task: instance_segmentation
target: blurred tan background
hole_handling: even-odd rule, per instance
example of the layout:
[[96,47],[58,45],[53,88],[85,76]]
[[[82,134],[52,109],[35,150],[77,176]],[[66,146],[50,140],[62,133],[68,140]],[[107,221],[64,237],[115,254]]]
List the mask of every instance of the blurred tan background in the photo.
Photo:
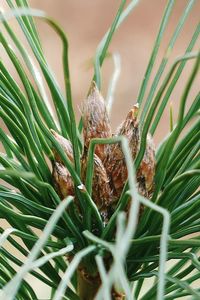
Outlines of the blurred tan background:
[[[67,34],[69,41],[69,52],[71,79],[73,96],[77,117],[79,116],[79,111],[78,107],[86,95],[93,75],[93,68],[92,63],[97,45],[109,27],[121,2],[117,0],[87,0],[81,1],[67,0],[30,0],[31,7],[44,10],[62,26]],[[128,111],[136,101],[139,89],[144,75],[161,19],[167,0],[141,0],[132,13],[122,25],[116,33],[109,49],[111,53],[118,52],[121,57],[121,72],[117,87],[115,94],[115,101],[112,113],[112,122],[114,129],[125,116]],[[37,25],[42,39],[44,49],[49,62],[56,75],[58,81],[63,89],[63,79],[61,57],[61,44],[55,33],[42,21],[37,21]],[[200,11],[200,0],[197,0],[187,20],[172,52],[167,69],[174,60],[176,56],[183,54],[199,21]],[[177,0],[167,29],[160,49],[156,65],[158,66],[165,52],[166,46],[185,7],[188,1],[186,0]],[[187,63],[187,65],[171,97],[170,101],[174,102],[173,106],[176,115],[177,109],[183,86],[189,74],[193,61]],[[112,74],[113,68],[113,60],[110,58],[106,60],[102,69],[102,93],[106,97],[109,80]],[[155,138],[156,145],[169,130],[169,109],[167,108]],[[198,77],[189,96],[189,100],[193,100],[199,88],[198,84],[200,77]],[[3,7],[6,9],[5,0],[1,0]],[[199,40],[196,44],[195,49],[197,50],[200,45]],[[153,74],[155,74],[155,68]]]
[[[85,97],[87,93],[93,74],[92,60],[94,56],[97,45],[109,27],[121,2],[116,0],[30,0],[31,7],[41,9],[45,11],[62,26],[67,34],[69,42],[69,54],[72,88],[74,104],[76,111],[77,119],[80,115],[78,108]],[[153,46],[161,19],[167,0],[141,0],[138,5],[116,33],[109,49],[111,53],[118,52],[121,57],[121,73],[115,93],[115,101],[112,113],[112,123],[114,128],[118,125],[136,101],[139,90]],[[47,58],[63,90],[64,90],[61,56],[61,44],[57,36],[47,25],[40,21],[36,21]],[[200,12],[200,0],[197,0],[186,22],[173,50],[166,70],[168,70],[175,57],[184,53],[199,20]],[[165,52],[165,48],[188,1],[184,0],[177,0],[167,29],[160,49],[156,65],[157,68]],[[183,91],[183,87],[190,73],[193,62],[188,62],[186,67],[171,97],[175,114],[176,115],[178,109],[180,97]],[[113,63],[111,58],[107,58],[102,69],[102,95],[106,97],[109,81],[113,71]],[[160,141],[169,130],[169,107],[167,107],[155,137],[156,145]],[[198,75],[187,100],[191,102],[199,89],[200,76]],[[47,290],[41,287],[39,294],[41,299],[48,299]],[[0,55],[9,65],[9,62],[1,47]],[[0,7],[7,8],[4,0],[0,0]],[[38,285],[37,280],[31,279],[32,286]],[[20,29],[12,22],[20,36],[21,36]],[[199,39],[195,47],[195,51],[200,47]],[[16,74],[10,65],[11,74]]]

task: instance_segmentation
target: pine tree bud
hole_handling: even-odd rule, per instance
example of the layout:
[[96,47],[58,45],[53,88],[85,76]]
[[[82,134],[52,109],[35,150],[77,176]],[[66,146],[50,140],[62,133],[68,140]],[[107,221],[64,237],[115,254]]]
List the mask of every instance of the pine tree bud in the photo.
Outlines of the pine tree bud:
[[[74,186],[73,181],[71,175],[68,170],[63,163],[60,156],[54,148],[53,151],[55,159],[53,163],[53,170],[52,172],[53,182],[56,190],[61,199],[63,199],[68,196],[70,195],[74,195]],[[54,136],[56,140],[60,145],[64,151],[66,155],[71,162],[73,162],[73,152],[71,142],[66,139],[53,130],[51,130],[51,131]]]
[[74,196],[74,186],[73,181],[71,175],[67,169],[63,164],[58,162],[54,162],[53,167],[53,171],[52,173],[54,186],[60,198],[63,199],[70,195]]
[[[92,182],[92,198],[97,206],[101,214],[104,221],[106,222],[109,214],[108,209],[111,205],[111,203],[113,199],[112,195],[112,191],[110,187],[109,179],[107,175],[106,171],[100,158],[96,155],[94,155],[94,168]],[[87,161],[87,157],[85,153],[84,154],[81,161],[82,163],[82,181],[85,182],[86,176]]]
[[[120,197],[122,191],[128,176],[127,168],[125,158],[122,149],[121,143],[117,143],[109,146],[109,151],[107,157],[104,161],[104,165],[110,178],[111,178],[111,182],[113,189],[114,196],[118,198]],[[139,140],[140,139],[138,122],[137,121],[138,107],[136,104],[128,114],[127,117],[117,130],[116,135],[121,136],[125,136],[128,140],[133,160],[135,158],[138,150]]]
[[[111,184],[113,188],[113,195],[118,198],[120,197],[121,193],[126,182],[128,178],[128,173],[125,158],[123,153],[121,143],[110,145],[109,150],[107,157],[103,162],[107,172],[110,178]],[[154,189],[155,162],[155,148],[151,137],[148,133],[147,139],[147,143],[145,153],[142,161],[136,174],[139,193],[145,197],[150,198]],[[116,135],[121,136],[125,136],[128,140],[129,146],[131,151],[132,159],[134,160],[139,150],[140,142],[140,132],[138,120],[138,105],[136,104],[133,108],[128,114],[124,122],[120,126],[117,131]]]
[[[71,142],[62,136],[58,134],[58,133],[51,129],[51,132],[56,140],[60,145],[64,151],[66,155],[70,160],[72,162],[74,161],[73,156],[73,151]],[[54,148],[53,151],[56,163],[57,162],[62,162],[61,158],[60,157],[60,156]]]
[[144,156],[139,168],[137,172],[137,176],[138,188],[140,194],[147,198],[151,198],[152,194],[154,190],[154,180],[156,163],[155,162],[155,148],[152,137],[148,133],[147,137],[146,148]]
[[[84,101],[82,110],[83,126],[84,145],[88,149],[90,141],[92,138],[108,138],[112,136],[110,123],[106,108],[105,102],[99,91],[96,86],[95,82],[93,82],[89,94],[88,98]],[[96,154],[102,161],[105,157],[108,146],[106,145],[96,145],[95,150]]]

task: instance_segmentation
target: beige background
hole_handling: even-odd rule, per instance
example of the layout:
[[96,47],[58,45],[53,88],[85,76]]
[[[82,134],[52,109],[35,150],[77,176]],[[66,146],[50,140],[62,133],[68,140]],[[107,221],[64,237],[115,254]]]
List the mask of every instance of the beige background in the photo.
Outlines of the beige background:
[[[100,40],[106,32],[114,17],[120,2],[117,0],[84,0],[30,0],[30,3],[33,8],[38,8],[44,10],[62,26],[67,34],[70,46],[69,51],[71,77],[74,105],[78,117],[79,113],[78,107],[87,93],[93,73],[92,60],[94,56],[96,48]],[[113,107],[112,118],[113,129],[123,119],[128,111],[136,101],[138,93],[153,46],[165,5],[167,0],[141,0],[132,13],[119,29],[115,35],[109,50],[111,53],[118,52],[121,57],[121,73],[115,95],[115,103]],[[55,33],[46,25],[41,21],[37,21],[37,23],[45,52],[49,62],[56,75],[58,81],[63,89],[63,79],[61,59],[61,44]],[[172,52],[167,69],[174,60],[176,56],[183,54],[191,38],[193,32],[199,20],[200,5],[200,1],[197,0],[195,5],[190,14]],[[187,2],[186,0],[177,0],[167,29],[165,33],[163,42],[160,48],[156,66],[158,66],[163,56],[170,37]],[[176,113],[180,97],[182,93],[182,88],[187,78],[193,62],[188,62],[184,72],[171,97],[170,101],[174,102],[173,106]],[[102,69],[102,81],[103,85],[102,90],[104,96],[106,96],[108,84],[110,78],[113,70],[113,64],[112,59],[107,59]],[[155,138],[157,144],[169,130],[169,116],[167,108]],[[200,77],[197,78],[188,99],[192,101],[198,89],[198,82]],[[1,0],[3,7],[6,9],[5,0]],[[200,45],[198,40],[195,49]]]
[[[110,25],[114,17],[120,2],[121,1],[115,0],[30,0],[30,3],[33,8],[38,8],[44,10],[57,21],[64,29],[68,36],[70,46],[69,51],[71,77],[73,96],[77,117],[79,116],[79,111],[78,107],[86,95],[93,75],[92,61],[97,45]],[[163,11],[167,1],[165,0],[141,0],[139,4],[120,28],[115,35],[109,50],[111,53],[118,52],[121,57],[121,73],[115,95],[115,101],[112,113],[112,120],[113,128],[115,128],[125,116],[128,111],[136,101],[138,93],[144,74],[151,52]],[[49,62],[56,75],[56,76],[63,90],[63,83],[61,59],[61,44],[55,33],[46,25],[42,21],[37,21],[37,23],[45,52]],[[197,0],[195,5],[172,52],[169,65],[173,62],[176,56],[183,54],[191,38],[193,32],[199,20],[200,4],[200,0]],[[156,66],[158,66],[165,51],[166,46],[169,39],[187,2],[184,0],[177,0],[175,6],[168,28],[165,33],[163,42],[160,49]],[[176,115],[182,90],[191,69],[192,63],[189,62],[184,72],[171,97],[172,104]],[[108,84],[113,68],[113,64],[111,59],[107,59],[102,70],[103,95],[106,96]],[[155,138],[156,145],[162,139],[169,129],[169,109],[167,108]],[[196,79],[191,92],[187,101],[192,101],[194,97],[199,89],[199,82],[200,76]],[[7,63],[12,74],[16,74],[10,65],[4,52],[1,47],[0,55]],[[46,299],[46,288],[41,288],[39,294],[41,299]],[[0,5],[6,10],[5,0],[0,0]],[[15,27],[19,36],[21,36],[20,31],[12,20],[12,23]],[[39,284],[35,279],[30,282],[34,286]],[[198,40],[195,49],[200,45]]]

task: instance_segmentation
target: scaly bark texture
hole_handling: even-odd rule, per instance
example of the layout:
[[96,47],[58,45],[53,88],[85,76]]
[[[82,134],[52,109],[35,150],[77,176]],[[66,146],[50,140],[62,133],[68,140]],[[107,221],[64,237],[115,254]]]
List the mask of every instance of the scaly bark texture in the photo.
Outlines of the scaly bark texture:
[[[92,181],[92,198],[101,214],[105,226],[112,214],[119,199],[124,186],[128,178],[128,173],[124,155],[122,150],[121,143],[107,145],[96,145],[94,157],[94,169]],[[88,98],[84,101],[82,109],[84,148],[81,160],[81,178],[84,185],[86,177],[88,154],[88,150],[91,139],[96,138],[109,138],[113,136],[111,130],[110,122],[106,108],[105,102],[94,82],[90,90]],[[147,135],[147,145],[143,159],[136,173],[138,192],[143,196],[150,199],[154,189],[155,159],[155,154],[154,145],[151,136]],[[136,103],[127,115],[125,119],[121,124],[114,135],[117,136],[125,136],[128,140],[133,160],[136,158],[140,145],[140,131],[138,115],[138,106]],[[74,186],[72,178],[69,172],[63,163],[58,153],[53,149],[55,160],[53,163],[53,170],[52,175],[55,188],[62,200],[68,195],[74,195]],[[99,274],[95,275],[88,274],[85,270],[84,266],[80,265],[78,271],[78,275],[79,295],[81,300],[92,300],[97,292],[101,282],[99,278]],[[72,164],[74,163],[72,145],[69,141],[52,130],[52,133],[63,149]],[[123,293],[118,293],[113,287],[112,294],[112,299],[119,300],[125,299]],[[143,211],[142,206],[140,210],[140,216]],[[126,209],[128,214],[130,204]]]

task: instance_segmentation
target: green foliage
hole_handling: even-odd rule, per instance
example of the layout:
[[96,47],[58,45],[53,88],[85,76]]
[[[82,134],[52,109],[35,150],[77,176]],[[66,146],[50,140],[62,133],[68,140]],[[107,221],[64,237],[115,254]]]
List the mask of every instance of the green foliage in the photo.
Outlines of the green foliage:
[[[161,42],[171,14],[175,1],[169,0],[166,7],[139,93],[141,128],[141,142],[139,152],[133,164],[127,141],[124,137],[109,139],[93,139],[90,145],[85,190],[80,177],[80,155],[82,151],[81,122],[77,126],[75,118],[71,92],[68,56],[68,40],[61,28],[41,11],[29,9],[26,0],[6,0],[11,10],[5,14],[1,13],[0,18],[5,34],[0,30],[0,42],[17,72],[23,88],[19,86],[0,58],[0,115],[10,134],[0,129],[0,139],[5,151],[0,154],[0,217],[10,224],[10,229],[0,228],[0,299],[37,299],[37,293],[24,278],[28,272],[52,288],[52,299],[79,299],[77,292],[77,267],[81,261],[86,261],[89,269],[98,268],[102,284],[95,299],[111,299],[110,291],[114,284],[118,290],[124,291],[127,299],[175,299],[189,295],[196,299],[200,299],[200,289],[193,286],[194,281],[200,280],[200,215],[199,211],[200,199],[199,185],[200,181],[200,121],[199,117],[200,103],[200,92],[190,104],[186,112],[186,105],[191,88],[199,69],[200,57],[199,52],[192,52],[199,38],[200,26],[199,23],[184,54],[176,59],[163,79],[162,76],[175,43],[196,1],[189,0],[166,49],[165,54],[151,83],[150,80]],[[129,176],[115,211],[107,225],[103,224],[99,210],[91,198],[94,151],[95,144],[116,143],[122,143]],[[179,104],[179,112],[177,122],[171,115],[169,135],[163,139],[156,152],[157,164],[155,178],[155,190],[151,201],[141,197],[137,191],[134,173],[141,163],[145,150],[148,131],[154,136],[164,110],[188,60],[193,60],[193,68],[183,89]],[[45,58],[33,17],[40,18],[52,28],[62,41],[63,73],[65,84],[65,95],[63,95]],[[53,187],[50,164],[53,160],[52,148],[56,149],[72,176],[76,189],[77,200],[81,209],[82,218],[76,214],[72,197],[68,198],[62,202]],[[126,1],[122,1],[113,23],[97,48],[94,67],[94,78],[101,87],[101,68],[114,33],[138,2],[133,0],[125,7]],[[72,141],[75,164],[70,161],[59,144],[49,130],[53,129]],[[10,18],[16,18],[33,53],[27,51],[9,24]],[[148,291],[141,293],[146,279],[151,277],[155,279],[153,287]],[[50,108],[43,81],[45,81],[55,108],[56,118]],[[113,258],[113,263],[108,273],[103,259],[109,252]],[[130,196],[133,198],[127,223],[124,210]],[[23,258],[19,258],[5,247],[5,241],[12,245]],[[139,203],[143,203],[146,208],[138,224]],[[173,260],[173,268],[166,270],[166,260]],[[8,36],[18,50],[18,55],[9,45]],[[68,262],[64,255],[70,252],[73,257],[72,262]],[[40,70],[38,71],[31,57],[35,57]],[[43,230],[41,236],[35,229]],[[26,73],[25,65],[29,68],[30,73]],[[147,85],[151,85],[147,96]],[[195,233],[195,237],[187,237]]]

